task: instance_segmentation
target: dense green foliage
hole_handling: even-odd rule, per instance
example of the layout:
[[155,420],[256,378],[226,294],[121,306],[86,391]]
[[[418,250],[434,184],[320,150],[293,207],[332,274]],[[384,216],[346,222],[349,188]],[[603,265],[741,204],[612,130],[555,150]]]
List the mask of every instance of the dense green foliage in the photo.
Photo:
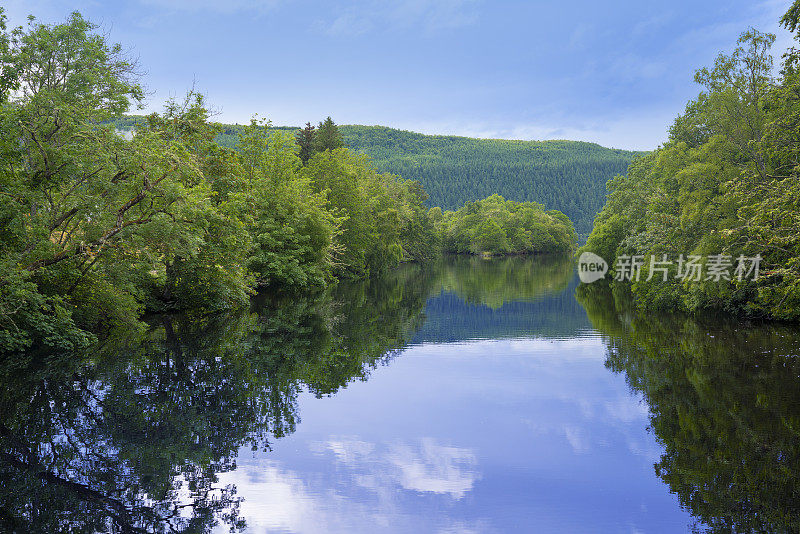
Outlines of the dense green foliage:
[[305,127],[297,131],[295,136],[295,140],[299,148],[298,155],[300,158],[303,165],[306,165],[314,152],[314,141],[317,129],[308,122]]
[[[481,199],[496,193],[518,202],[535,201],[564,213],[573,221],[579,234],[585,237],[590,232],[593,218],[603,205],[607,181],[616,174],[623,173],[637,152],[605,148],[593,143],[570,141],[520,141],[427,135],[378,126],[343,125],[339,127],[345,147],[369,155],[378,170],[419,181],[429,196],[428,205],[448,210],[457,209],[467,202]],[[218,141],[224,146],[235,147],[242,125],[224,125]],[[125,117],[114,123],[122,130],[131,129],[137,117]],[[297,127],[274,127],[275,130],[297,133]]]
[[237,159],[242,163],[244,178],[227,193],[233,211],[246,225],[252,238],[252,246],[247,267],[258,276],[259,283],[301,288],[324,286],[330,278],[338,228],[341,221],[330,212],[325,194],[315,189],[309,178],[300,172],[300,163],[293,140],[286,133],[276,132],[270,135],[263,126],[254,122],[240,137]]
[[426,197],[419,184],[377,172],[366,158],[340,148],[341,138],[332,120],[321,124],[313,153],[303,167],[293,133],[272,130],[258,120],[239,130],[235,150],[217,143],[224,127],[211,122],[202,96],[190,93],[183,102],[169,101],[163,112],[133,121],[133,135],[120,136],[113,125],[143,96],[132,63],[122,56],[120,46],[111,46],[76,12],[64,24],[44,25],[32,21],[28,27],[8,31],[0,10],[0,217],[0,352],[30,349],[73,350],[93,343],[93,334],[120,328],[133,334],[142,327],[137,319],[143,311],[176,308],[226,309],[247,305],[254,286],[306,289],[323,287],[336,276],[360,276],[411,260],[427,258],[436,248],[432,225],[427,221]]
[[[713,67],[698,70],[694,79],[705,88],[671,127],[669,141],[656,151],[632,162],[626,176],[618,176],[609,183],[610,194],[585,248],[602,256],[613,267],[618,257],[635,255],[668,257],[725,255],[731,258],[730,280],[717,280],[703,272],[701,280],[678,279],[675,265],[666,283],[660,274],[649,280],[647,261],[638,281],[632,282],[632,292],[641,306],[694,310],[710,308],[796,320],[800,317],[800,191],[797,156],[800,146],[800,94],[799,50],[788,52],[781,76],[775,80],[769,49],[775,36],[750,30],[742,35],[733,54],[719,56]],[[734,276],[738,257],[762,257],[759,278]],[[784,19],[784,23],[794,28],[797,20]]]
[[316,190],[325,195],[333,214],[342,218],[337,236],[338,268],[341,272],[359,275],[379,270],[387,266],[397,265],[401,261],[425,259],[434,252],[435,237],[432,224],[428,221],[427,210],[424,205],[425,195],[418,182],[404,180],[390,174],[380,174],[370,164],[365,156],[357,155],[343,148],[316,153],[303,170],[303,175],[308,177]]
[[800,500],[797,493],[800,482],[800,404],[796,403],[800,384],[799,346],[796,327],[772,323],[764,324],[714,317],[636,313],[622,286],[611,294],[607,286],[595,284],[579,286],[577,295],[594,327],[601,332],[608,347],[606,367],[617,373],[623,373],[632,389],[641,393],[650,411],[650,427],[665,450],[654,470],[691,514],[700,522],[695,531],[720,533],[747,532],[787,533],[800,531]]
[[502,196],[496,194],[482,200],[467,203],[455,212],[449,211],[442,212],[439,207],[431,208],[429,216],[441,236],[445,251],[456,253],[524,254],[529,253],[566,253],[573,250],[578,240],[572,222],[562,213],[555,210],[545,211],[543,206],[535,202],[518,202],[505,200]]

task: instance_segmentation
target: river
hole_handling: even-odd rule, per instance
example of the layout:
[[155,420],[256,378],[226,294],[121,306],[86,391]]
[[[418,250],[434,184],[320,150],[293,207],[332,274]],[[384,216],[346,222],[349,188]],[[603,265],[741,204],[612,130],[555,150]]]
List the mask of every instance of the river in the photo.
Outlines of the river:
[[1,365],[0,526],[21,532],[163,531],[328,533],[663,532],[796,532],[800,527],[800,332],[795,327],[718,318],[636,313],[626,297],[599,286],[579,286],[571,259],[546,257],[490,259],[451,256],[432,266],[409,265],[366,281],[341,284],[329,292],[304,297],[259,295],[250,310],[214,315],[184,314],[151,318],[145,334],[113,337],[89,354],[30,355]]

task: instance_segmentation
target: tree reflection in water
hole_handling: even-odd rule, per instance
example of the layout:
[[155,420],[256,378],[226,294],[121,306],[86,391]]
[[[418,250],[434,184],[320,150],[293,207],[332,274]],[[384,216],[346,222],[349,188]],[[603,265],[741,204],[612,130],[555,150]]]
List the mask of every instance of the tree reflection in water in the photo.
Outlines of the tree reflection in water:
[[[235,530],[243,528],[236,488],[219,484],[218,474],[235,469],[240,447],[269,448],[272,440],[291,434],[300,422],[296,400],[303,389],[317,396],[332,395],[353,380],[365,380],[372,369],[390,360],[414,338],[452,341],[462,333],[493,338],[519,334],[570,337],[583,330],[585,319],[571,295],[574,272],[570,259],[506,259],[452,258],[428,268],[411,265],[365,282],[345,283],[319,296],[259,296],[250,310],[214,315],[191,314],[153,317],[147,334],[133,342],[108,339],[89,354],[22,354],[0,359],[0,530],[12,532],[208,532],[219,522]],[[663,315],[642,317],[631,311],[628,300],[595,285],[578,289],[578,300],[607,344],[607,368],[621,374],[649,403],[651,426],[665,451],[655,470],[698,521],[697,529],[719,532],[800,532],[800,358],[800,338],[795,327]],[[431,300],[432,319],[423,329],[426,302],[444,291],[471,305],[455,304],[450,297]],[[501,323],[520,321],[508,334]]]
[[144,338],[125,345],[110,339],[90,354],[24,354],[0,360],[0,528],[12,532],[207,532],[220,520],[235,530],[242,527],[235,488],[219,486],[216,474],[234,469],[240,446],[269,447],[269,441],[293,432],[299,419],[295,402],[302,387],[320,395],[332,394],[353,379],[366,377],[370,369],[402,347],[419,325],[431,278],[414,266],[366,283],[343,284],[330,293],[309,297],[260,297],[251,311],[206,316],[190,315],[156,317]]
[[582,286],[577,293],[593,324],[605,338],[608,350],[606,365],[613,372],[624,373],[629,386],[642,393],[649,406],[652,429],[665,450],[654,470],[679,498],[682,505],[698,519],[697,531],[728,532],[800,532],[800,339],[797,326],[759,323],[714,317],[693,318],[673,315],[636,315],[625,295],[613,294],[602,286]]

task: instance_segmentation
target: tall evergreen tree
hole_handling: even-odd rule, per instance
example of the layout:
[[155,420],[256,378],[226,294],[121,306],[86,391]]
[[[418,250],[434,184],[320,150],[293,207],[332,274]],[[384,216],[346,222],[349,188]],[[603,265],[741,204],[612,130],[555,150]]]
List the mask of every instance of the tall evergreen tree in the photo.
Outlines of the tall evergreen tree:
[[310,122],[307,122],[305,127],[297,132],[296,137],[296,142],[300,149],[299,156],[303,165],[306,165],[308,161],[314,152],[314,141],[317,133],[315,127],[310,124]]
[[319,123],[314,142],[315,152],[323,152],[327,150],[333,150],[344,146],[343,138],[341,133],[336,125],[329,115],[324,121]]

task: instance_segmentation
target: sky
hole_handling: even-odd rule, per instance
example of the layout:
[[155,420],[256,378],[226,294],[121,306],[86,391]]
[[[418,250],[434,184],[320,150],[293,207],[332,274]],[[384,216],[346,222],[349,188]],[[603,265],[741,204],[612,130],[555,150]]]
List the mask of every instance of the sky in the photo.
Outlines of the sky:
[[750,27],[777,34],[776,57],[792,44],[791,36],[777,22],[792,2],[779,0],[636,0],[600,2],[593,0],[526,1],[518,0],[149,0],[112,1],[82,0],[0,0],[12,25],[24,24],[29,13],[44,23],[60,22],[76,9],[138,59],[148,93],[146,111],[158,111],[168,98],[182,96],[192,87],[205,94],[219,121],[246,123],[254,113],[279,125],[315,124],[329,115],[339,124],[384,125],[423,133],[531,140],[566,139],[589,141],[616,148],[651,150],[666,140],[668,127],[700,89],[693,81],[694,70],[712,64],[718,53],[732,50],[739,34]]

